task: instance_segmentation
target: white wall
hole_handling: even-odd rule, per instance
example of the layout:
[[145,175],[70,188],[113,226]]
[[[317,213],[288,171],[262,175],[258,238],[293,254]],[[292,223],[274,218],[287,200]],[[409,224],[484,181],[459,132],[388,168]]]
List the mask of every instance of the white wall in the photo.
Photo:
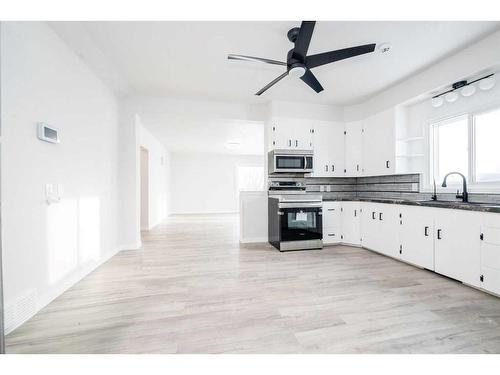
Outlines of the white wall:
[[168,183],[169,182],[170,156],[165,147],[142,125],[138,124],[139,145],[148,150],[149,160],[148,164],[149,168],[149,216],[148,221],[150,229],[162,222],[167,216],[169,212],[169,204],[168,200],[170,187]]
[[[1,163],[4,275],[4,288],[6,307],[6,330],[10,331],[32,315],[71,285],[115,253],[117,249],[117,212],[118,116],[117,102],[111,93],[45,23],[24,22],[20,23],[2,22],[1,41],[2,158]],[[40,141],[36,137],[36,121],[44,121],[60,129],[61,143],[56,145]],[[64,188],[61,203],[49,205],[45,202],[44,186],[48,183],[60,184]]]
[[344,108],[332,105],[316,104],[295,102],[279,101],[272,101],[269,105],[268,112],[266,113],[267,118],[274,117],[303,118],[316,120],[337,121],[343,121]]
[[214,154],[205,153],[195,154],[171,153],[171,212],[176,214],[197,213],[222,213],[239,211],[239,200],[237,192],[237,180],[236,170],[237,166],[264,166],[264,156],[249,156]]

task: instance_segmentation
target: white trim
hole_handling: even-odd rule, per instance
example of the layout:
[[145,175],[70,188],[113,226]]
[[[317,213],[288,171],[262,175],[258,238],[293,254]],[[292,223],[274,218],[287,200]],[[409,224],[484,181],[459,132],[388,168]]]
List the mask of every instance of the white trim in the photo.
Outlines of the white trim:
[[240,240],[239,242],[243,244],[256,243],[266,243],[268,242],[268,238],[266,237],[255,237],[251,238],[240,238]]
[[187,212],[173,212],[168,216],[177,215],[209,215],[228,214],[239,214],[239,211],[209,211],[205,212],[197,211],[189,211]]
[[[424,135],[426,144],[425,149],[426,156],[424,174],[421,184],[421,192],[433,192],[433,184],[431,179],[435,174],[435,156],[434,158],[436,141],[431,137],[434,137],[432,130],[436,124],[445,124],[461,117],[467,116],[468,130],[468,168],[467,179],[469,192],[474,193],[482,193],[486,194],[491,193],[495,194],[500,192],[500,181],[484,182],[476,183],[475,169],[476,171],[476,160],[475,117],[479,115],[500,109],[500,101],[496,100],[491,103],[477,107],[476,109],[467,111],[458,111],[449,115],[431,118],[425,121]],[[447,188],[441,188],[441,181],[436,181],[437,191],[443,193],[453,193],[463,185],[459,183],[449,184]],[[434,147],[431,147],[431,142]]]
[[133,244],[129,244],[119,245],[116,247],[116,252],[131,250],[138,250],[142,248],[142,242],[140,241]]

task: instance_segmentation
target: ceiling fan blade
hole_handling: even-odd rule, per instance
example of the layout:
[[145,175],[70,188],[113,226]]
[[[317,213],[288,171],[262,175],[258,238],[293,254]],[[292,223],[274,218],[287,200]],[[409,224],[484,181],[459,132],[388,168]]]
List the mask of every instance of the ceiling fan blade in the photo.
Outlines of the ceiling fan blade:
[[302,81],[303,81],[309,86],[317,93],[318,93],[324,90],[323,88],[317,79],[312,72],[308,69],[307,69],[305,74],[301,77],[300,77]]
[[306,65],[309,69],[337,61],[353,57],[364,54],[373,52],[375,48],[376,44],[369,44],[353,47],[327,52],[309,56],[306,57],[305,62]]
[[256,93],[255,95],[259,96],[266,91],[275,84],[288,75],[288,71],[284,73],[276,78]]
[[228,57],[229,60],[238,60],[256,62],[263,63],[286,66],[287,64],[284,62],[274,60],[270,59],[254,57],[250,56],[231,54],[229,54]]
[[295,42],[295,45],[293,53],[294,57],[304,61],[306,57],[309,46],[311,40],[315,25],[315,21],[303,21],[301,24],[299,33]]

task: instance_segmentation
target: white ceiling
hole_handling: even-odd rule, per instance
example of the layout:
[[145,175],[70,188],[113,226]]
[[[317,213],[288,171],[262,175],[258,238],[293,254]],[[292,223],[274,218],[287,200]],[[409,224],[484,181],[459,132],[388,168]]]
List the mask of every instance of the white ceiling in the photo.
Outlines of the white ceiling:
[[[170,152],[187,153],[204,153],[233,154],[244,155],[262,155],[264,151],[264,124],[260,122],[217,119],[205,119],[186,117],[175,117],[159,114],[141,115],[141,120],[144,124],[167,148]],[[228,142],[234,142],[240,144],[233,147],[228,146]]]
[[[109,64],[96,64],[91,56],[87,56],[88,63],[98,70],[107,65],[113,67],[114,73],[100,73],[106,76],[122,76],[125,82],[118,88],[128,94],[151,96],[170,96],[258,102],[273,100],[298,101],[342,105],[358,103],[384,89],[498,29],[500,22],[387,22],[323,21],[317,22],[309,50],[311,54],[363,44],[390,42],[394,48],[387,54],[373,53],[319,67],[313,70],[325,89],[322,93],[316,94],[298,79],[287,78],[258,99],[253,94],[283,71],[283,67],[227,61],[227,53],[243,54],[285,61],[287,51],[293,47],[285,35],[291,27],[299,26],[301,22],[256,22],[168,21],[160,22],[79,22],[53,24],[57,32],[75,28],[87,34],[87,39],[92,41],[109,61]],[[93,52],[79,51],[83,58]]]

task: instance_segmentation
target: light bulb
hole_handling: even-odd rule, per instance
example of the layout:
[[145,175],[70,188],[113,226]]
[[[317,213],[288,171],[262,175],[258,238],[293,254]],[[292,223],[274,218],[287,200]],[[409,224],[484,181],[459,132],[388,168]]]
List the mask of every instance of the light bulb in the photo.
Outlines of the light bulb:
[[484,91],[489,90],[494,87],[495,83],[495,78],[492,76],[479,81],[479,88]]
[[431,105],[436,108],[441,106],[442,105],[444,101],[442,96],[438,97],[436,97],[431,99]]
[[289,71],[289,74],[290,76],[299,78],[303,76],[306,72],[306,71],[305,67],[301,66],[294,66],[296,67],[292,67]]
[[462,87],[460,90],[461,95],[465,97],[467,97],[472,96],[475,92],[476,90],[475,86],[471,85],[469,85]]
[[455,102],[458,98],[458,94],[454,91],[447,93],[444,97],[447,102],[451,103]]

